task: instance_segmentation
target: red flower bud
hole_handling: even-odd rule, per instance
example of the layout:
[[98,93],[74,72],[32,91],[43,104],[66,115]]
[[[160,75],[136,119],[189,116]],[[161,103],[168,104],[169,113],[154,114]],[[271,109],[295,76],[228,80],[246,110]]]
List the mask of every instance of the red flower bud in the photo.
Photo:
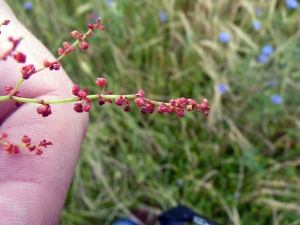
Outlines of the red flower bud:
[[15,52],[13,53],[13,57],[17,62],[21,63],[25,63],[26,59],[26,55],[20,52]]
[[89,46],[87,42],[83,41],[82,40],[79,44],[79,47],[84,50],[88,49]]
[[77,31],[75,30],[71,32],[71,34],[73,38],[76,38],[81,34]]
[[106,86],[106,80],[103,78],[97,78],[96,83],[97,86],[102,87]]
[[182,109],[178,110],[177,113],[178,117],[183,117],[184,115],[184,110]]
[[50,115],[51,114],[52,114],[51,108],[49,104],[44,104],[46,105],[42,105],[37,108],[38,115],[39,114],[40,114],[44,117],[46,117]]
[[100,26],[100,30],[105,30],[105,27],[101,25]]
[[4,149],[7,154],[11,154],[14,150],[13,145],[11,143],[7,142],[4,144]]
[[144,97],[145,93],[145,91],[143,90],[139,90],[136,95],[140,97]]
[[64,48],[58,48],[58,54],[60,55],[64,53]]
[[43,66],[45,67],[49,67],[51,64],[52,63],[48,60],[46,58],[43,62]]
[[124,111],[127,112],[131,111],[130,110],[130,106],[128,105],[127,105],[124,107]]
[[144,105],[144,99],[141,97],[139,97],[134,100],[134,101],[136,105],[140,107]]
[[203,99],[202,102],[203,103],[201,104],[208,105],[208,100],[207,99]]
[[11,20],[4,20],[2,23],[2,25],[8,25],[10,21]]
[[82,113],[83,111],[83,107],[81,103],[75,103],[74,106],[74,108],[73,108],[75,112]]
[[6,86],[8,87],[5,87],[5,90],[7,95],[10,94],[10,93],[13,89],[14,88],[10,86]]
[[63,42],[63,46],[65,50],[69,49],[70,48],[70,44],[67,42]]
[[32,138],[30,138],[26,135],[23,136],[21,141],[27,145],[30,145],[31,139]]
[[187,111],[192,111],[194,108],[194,106],[192,105],[187,105],[186,108]]
[[170,114],[174,112],[175,111],[175,107],[173,106],[169,106],[168,108],[167,106],[166,112]]
[[44,152],[40,149],[36,149],[35,152],[36,155],[40,155]]
[[115,102],[116,105],[121,106],[123,105],[123,99],[124,98],[120,97],[116,99]]
[[91,108],[91,104],[86,104],[84,105],[83,106],[83,111],[85,112],[89,112]]
[[72,94],[76,96],[77,96],[77,95],[80,90],[80,89],[79,85],[75,84],[74,85],[72,89]]
[[160,105],[158,108],[158,112],[161,114],[165,112],[166,111],[166,107],[164,105]]
[[33,64],[28,64],[30,65],[23,66],[21,69],[22,78],[26,80],[27,78],[28,80],[30,76],[35,73],[35,68]]
[[95,28],[93,24],[88,24],[87,27],[92,30],[96,29]]
[[4,138],[8,137],[8,133],[4,132],[3,132],[0,137],[0,140],[4,139]]
[[85,91],[81,90],[80,89],[77,95],[80,100],[85,99],[87,94]]
[[105,102],[105,99],[101,98],[99,99],[98,100],[98,104],[101,105],[105,104],[106,100]]

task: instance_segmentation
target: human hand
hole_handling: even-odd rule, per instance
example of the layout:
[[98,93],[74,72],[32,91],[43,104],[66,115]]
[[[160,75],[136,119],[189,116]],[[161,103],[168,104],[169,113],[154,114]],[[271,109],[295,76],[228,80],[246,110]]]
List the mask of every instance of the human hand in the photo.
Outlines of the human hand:
[[[52,114],[45,118],[37,114],[35,104],[24,104],[17,108],[13,105],[13,101],[0,102],[0,133],[6,132],[9,134],[8,141],[13,142],[20,142],[22,136],[26,134],[32,139],[32,143],[37,143],[44,138],[55,144],[47,148],[40,157],[24,149],[18,154],[6,154],[1,144],[0,147],[0,224],[57,224],[59,219],[68,189],[72,179],[84,136],[87,128],[88,120],[88,114],[79,114],[74,112],[72,103],[52,105]],[[7,49],[9,35],[15,38],[21,37],[23,38],[17,49],[26,54],[27,58],[26,64],[31,63],[38,66],[42,64],[43,59],[55,60],[51,54],[17,19],[4,1],[0,0],[0,22],[6,19],[11,20],[9,26],[1,27],[0,42],[0,54]],[[27,97],[43,99],[64,98],[70,96],[73,83],[62,69],[58,71],[45,70],[34,75],[19,88],[20,94]],[[9,57],[6,61],[0,61],[0,95],[5,95],[5,86],[15,86],[21,77],[20,69],[23,65]]]

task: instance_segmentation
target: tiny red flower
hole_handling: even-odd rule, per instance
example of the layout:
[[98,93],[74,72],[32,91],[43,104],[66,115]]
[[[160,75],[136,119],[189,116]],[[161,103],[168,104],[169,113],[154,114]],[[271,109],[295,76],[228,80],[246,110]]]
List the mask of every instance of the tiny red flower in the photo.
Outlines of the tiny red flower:
[[26,80],[27,78],[28,80],[30,76],[35,73],[35,68],[33,64],[28,64],[30,65],[26,65],[21,68],[21,70],[22,78]]
[[146,114],[148,111],[146,106],[142,106],[140,110],[140,111],[142,114]]
[[40,155],[44,152],[40,149],[36,149],[35,152],[36,155]]
[[79,85],[75,84],[74,83],[72,90],[72,94],[76,96],[77,96],[77,95],[80,90],[80,89]]
[[178,117],[183,117],[184,115],[184,110],[182,109],[178,110],[177,113]]
[[66,50],[70,48],[70,43],[67,42],[63,42],[63,46],[65,50]]
[[92,30],[96,29],[95,28],[93,24],[88,24],[87,27]]
[[207,99],[203,99],[202,102],[204,105],[208,105],[208,100]]
[[8,87],[5,87],[5,90],[7,95],[10,94],[10,93],[13,89],[14,88],[10,86],[6,86]]
[[26,135],[23,136],[21,141],[27,145],[30,145],[31,141],[31,138]]
[[52,63],[48,60],[46,58],[43,62],[43,66],[45,67],[49,67],[51,64]]
[[97,78],[96,82],[97,86],[102,87],[106,86],[106,79],[102,78]]
[[13,146],[13,151],[16,155],[17,154],[20,152],[20,148],[18,146],[14,145]]
[[120,97],[116,99],[115,102],[116,105],[121,106],[123,105],[123,99],[124,98]]
[[2,25],[8,25],[10,21],[11,20],[4,20],[2,23]]
[[144,97],[145,93],[145,91],[143,90],[139,90],[136,95],[140,97]]
[[15,52],[13,53],[13,57],[17,62],[21,63],[25,63],[26,61],[26,55],[20,52]]
[[175,107],[173,106],[169,106],[168,108],[167,106],[166,112],[170,114],[174,112],[175,112]]
[[141,97],[139,97],[134,100],[134,101],[136,105],[140,107],[144,105],[144,99]]
[[77,31],[75,30],[71,32],[71,34],[73,38],[76,38],[81,34]]
[[83,90],[79,90],[77,94],[78,98],[81,100],[86,98],[87,93]]
[[194,108],[194,106],[192,105],[187,105],[186,108],[187,111],[192,111]]
[[51,141],[47,141],[44,139],[41,141],[40,142],[38,146],[42,147],[47,148],[48,145],[53,145]]
[[101,25],[100,26],[100,30],[105,30],[105,27]]
[[75,103],[74,106],[74,108],[73,108],[75,112],[82,113],[83,111],[83,107],[82,103]]
[[0,141],[1,140],[8,137],[8,133],[4,132],[3,132],[0,137]]
[[83,111],[85,112],[89,112],[91,109],[91,104],[86,104],[84,105],[83,106]]
[[58,54],[60,55],[64,53],[64,48],[58,48]]
[[127,112],[131,111],[130,110],[130,106],[128,105],[127,105],[124,107],[124,111]]
[[13,145],[11,143],[7,142],[4,144],[4,149],[7,154],[11,154],[14,150]]
[[166,111],[166,107],[164,105],[160,105],[158,108],[158,112],[161,114],[162,114]]
[[51,114],[52,114],[51,108],[49,104],[44,104],[46,105],[42,105],[37,108],[38,115],[39,114],[40,114],[44,117],[46,117],[50,115]]
[[84,50],[88,49],[89,46],[87,42],[83,41],[82,40],[79,44],[79,47]]
[[105,102],[105,99],[101,98],[98,99],[98,104],[101,105],[105,104],[106,100]]

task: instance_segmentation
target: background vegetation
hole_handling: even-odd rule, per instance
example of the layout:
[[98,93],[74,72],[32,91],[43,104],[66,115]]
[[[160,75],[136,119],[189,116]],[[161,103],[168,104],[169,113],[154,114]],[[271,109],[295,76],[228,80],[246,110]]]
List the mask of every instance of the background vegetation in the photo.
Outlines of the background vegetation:
[[[32,5],[23,1],[6,0],[20,20],[56,55],[63,41],[73,42],[70,32],[75,29],[81,32],[86,31],[86,24],[93,21],[98,13],[107,29],[103,32],[96,32],[88,41],[90,46],[88,51],[77,51],[62,61],[62,65],[75,83],[88,87],[92,94],[100,91],[94,84],[95,78],[101,76],[107,78],[109,91],[122,94],[134,93],[144,88],[147,97],[159,100],[167,100],[174,97],[191,97],[198,101],[204,98],[209,99],[212,110],[208,118],[195,112],[187,113],[184,118],[162,114],[142,115],[137,107],[132,107],[130,114],[115,105],[94,106],[90,114],[90,123],[76,171],[61,217],[61,224],[110,224],[118,218],[127,217],[137,209],[144,209],[155,214],[181,203],[191,207],[196,211],[222,224],[300,224],[300,140],[299,136],[300,126],[300,89],[299,8],[291,9],[284,0],[255,0],[185,1],[181,0],[137,1],[122,0],[117,1],[77,0],[31,1]],[[271,45],[274,51],[265,52],[265,58],[258,58],[264,45]],[[184,181],[184,195],[180,197],[177,184],[179,179]],[[230,35],[229,43],[218,36],[221,31]]]

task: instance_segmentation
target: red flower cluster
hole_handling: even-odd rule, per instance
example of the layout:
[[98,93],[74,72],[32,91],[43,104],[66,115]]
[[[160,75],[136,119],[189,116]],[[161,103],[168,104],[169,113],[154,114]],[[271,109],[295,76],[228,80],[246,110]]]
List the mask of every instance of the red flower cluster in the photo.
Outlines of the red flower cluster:
[[17,51],[16,50],[16,49],[18,45],[22,39],[23,38],[14,39],[13,37],[9,37],[8,40],[8,41],[12,43],[12,46],[8,51],[4,53],[4,55],[0,57],[0,60],[6,60],[8,56],[12,56],[17,62],[21,63],[25,63],[26,61],[26,55],[21,52]]
[[72,89],[72,94],[78,97],[79,100],[83,100],[82,101],[81,103],[75,103],[74,106],[73,110],[79,113],[85,112],[89,112],[91,109],[91,99],[90,99],[86,97],[88,93],[88,88],[86,88],[83,90],[80,89],[79,85],[75,84],[74,85]]
[[43,148],[47,148],[48,145],[53,145],[51,141],[47,141],[44,139],[38,144],[31,144],[31,138],[26,135],[23,136],[21,140],[23,144],[24,145],[19,144],[15,144],[8,142],[3,142],[2,140],[8,137],[8,134],[5,132],[1,134],[0,139],[1,143],[4,144],[4,149],[7,154],[15,153],[16,154],[20,152],[20,148],[27,148],[30,152],[35,151],[36,156],[37,155],[40,155],[44,152],[40,149],[43,147]]
[[36,72],[35,66],[32,64],[28,64],[30,65],[23,66],[21,69],[22,78],[25,80],[30,79],[28,78]]
[[191,111],[195,108],[197,108],[198,113],[199,112],[203,109],[205,116],[209,116],[208,115],[210,108],[208,105],[208,100],[203,98],[202,103],[198,104],[195,100],[191,99],[187,99],[183,97],[175,99],[170,99],[169,103],[152,101],[148,99],[144,98],[145,93],[142,89],[136,94],[137,98],[134,100],[136,105],[139,107],[142,114],[148,113],[152,114],[155,110],[155,105],[159,105],[157,111],[161,114],[165,113],[165,112],[170,114],[176,112],[179,117],[183,117],[184,115],[184,110]]
[[37,108],[37,113],[43,116],[44,117],[46,117],[52,114],[51,107],[49,104],[43,104]]
[[[6,86],[5,88],[6,94],[10,96],[11,97],[13,96],[20,97],[22,96],[20,94],[19,91],[13,92],[14,88],[10,86]],[[23,104],[22,102],[14,101],[14,103],[17,107],[22,105]]]
[[[78,38],[79,43],[79,47],[84,50],[88,49],[89,46],[87,42],[83,40],[84,36],[84,35],[75,30],[71,32],[71,34],[74,38]],[[103,30],[106,28],[104,26],[100,25],[100,23],[101,19],[99,17],[96,23],[97,24],[88,24],[87,26],[89,30],[85,35],[88,36],[92,36],[93,32],[96,28],[100,28],[98,29]]]

